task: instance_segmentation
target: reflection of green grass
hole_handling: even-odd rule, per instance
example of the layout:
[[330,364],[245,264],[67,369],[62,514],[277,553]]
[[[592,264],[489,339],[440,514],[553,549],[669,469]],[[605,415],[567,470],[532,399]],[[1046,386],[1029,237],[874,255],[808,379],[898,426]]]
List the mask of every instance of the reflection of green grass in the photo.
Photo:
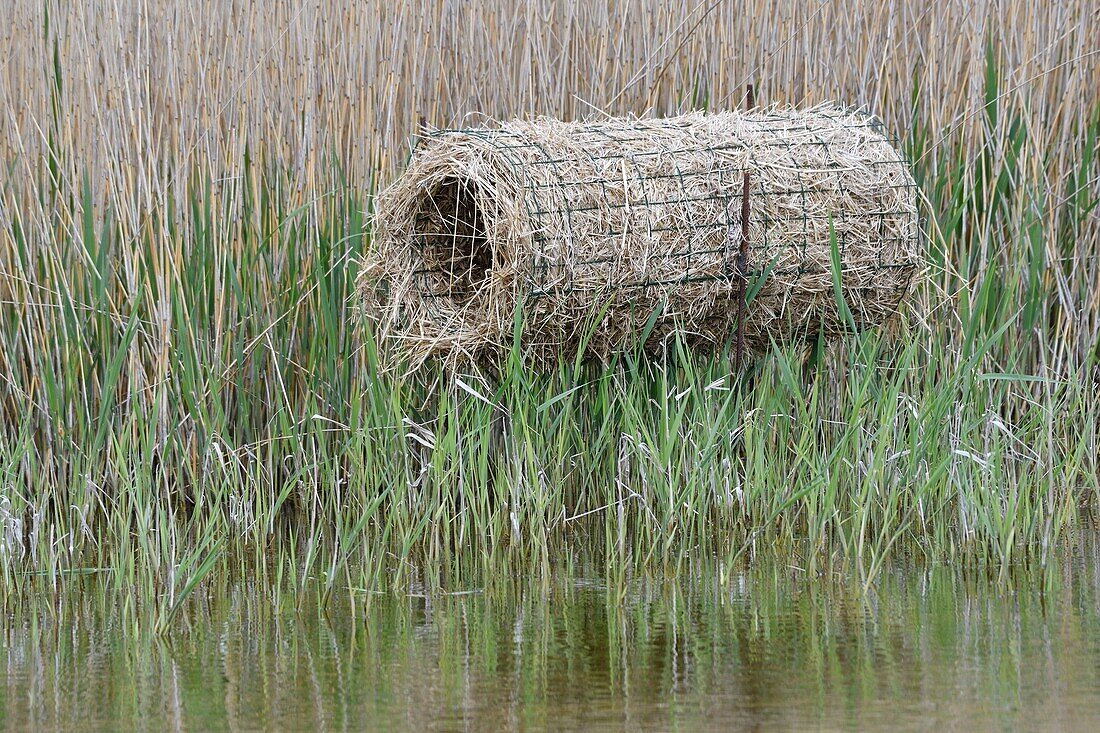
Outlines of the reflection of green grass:
[[612,580],[639,568],[674,574],[703,554],[733,565],[776,547],[812,572],[841,563],[873,583],[890,557],[953,562],[1004,573],[1018,560],[1043,565],[1097,492],[1097,350],[1077,309],[1095,308],[1094,152],[1100,118],[1094,114],[1073,149],[1080,163],[1064,189],[1049,190],[1043,162],[1050,154],[1017,108],[1002,110],[992,94],[978,150],[915,124],[907,144],[926,195],[932,271],[892,333],[862,332],[823,352],[805,369],[801,352],[777,351],[758,365],[751,391],[728,374],[727,359],[696,360],[676,350],[654,363],[626,356],[606,369],[568,363],[549,373],[530,373],[513,357],[493,386],[469,374],[458,381],[427,368],[410,377],[381,371],[371,335],[357,332],[351,300],[357,258],[370,243],[359,199],[337,170],[328,179],[338,182],[303,204],[275,163],[246,160],[240,180],[215,186],[199,176],[136,219],[103,207],[93,174],[57,186],[69,163],[48,157],[45,187],[8,174],[1,193],[9,212],[0,250],[0,594],[7,600],[41,598],[90,569],[111,593],[155,606],[161,619],[174,618],[183,600],[239,577],[259,577],[277,587],[401,589],[412,579],[449,588],[503,573],[535,573],[581,549],[603,554]]
[[[620,585],[602,583],[603,557],[585,557],[544,577],[497,578],[492,589],[469,587],[428,599],[414,586],[409,596],[352,592],[321,607],[313,594],[259,591],[251,581],[212,583],[210,597],[186,604],[166,638],[131,630],[119,609],[80,604],[62,610],[61,633],[40,633],[28,623],[6,632],[3,671],[10,680],[4,722],[17,729],[31,714],[39,727],[73,730],[94,719],[104,728],[166,727],[161,718],[183,722],[186,729],[263,728],[265,719],[296,730],[320,719],[338,727],[351,722],[374,729],[432,729],[434,722],[459,716],[474,730],[508,729],[517,718],[528,728],[587,729],[595,719],[645,720],[647,729],[716,728],[733,716],[779,729],[807,727],[868,729],[920,719],[931,709],[944,718],[972,721],[974,729],[1064,727],[1093,710],[1100,673],[1097,541],[1093,532],[1054,562],[1054,573],[1024,573],[1020,581],[1037,592],[1005,593],[997,582],[950,567],[894,567],[867,595],[856,578],[830,572],[810,575],[785,552],[762,551],[751,567],[732,570],[706,559],[689,562],[690,578],[633,578]],[[35,679],[32,695],[18,681]]]

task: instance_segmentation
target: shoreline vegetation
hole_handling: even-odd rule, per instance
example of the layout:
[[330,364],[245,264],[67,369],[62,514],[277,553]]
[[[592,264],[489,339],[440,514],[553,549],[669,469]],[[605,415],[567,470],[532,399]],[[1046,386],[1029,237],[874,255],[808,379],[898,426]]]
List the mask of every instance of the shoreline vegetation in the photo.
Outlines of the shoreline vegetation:
[[[134,10],[16,0],[13,23],[0,30],[2,128],[0,186],[0,600],[6,608],[83,604],[81,589],[96,587],[98,603],[151,611],[159,629],[174,621],[187,601],[237,579],[254,577],[258,588],[357,594],[465,589],[567,566],[578,552],[603,558],[609,586],[637,573],[673,577],[707,561],[727,570],[777,552],[808,573],[851,572],[869,589],[892,562],[948,564],[1003,580],[1045,568],[1097,511],[1100,404],[1100,161],[1100,18],[1082,3],[1053,2],[1041,16],[1024,3],[890,3],[847,8],[644,5],[644,12],[535,1],[518,18],[504,1],[443,11],[382,2],[365,10],[266,9],[209,3],[190,13],[157,1]],[[806,104],[832,99],[870,109],[898,134],[922,191],[927,270],[892,325],[809,350],[774,350],[753,369],[751,390],[730,374],[727,356],[700,360],[675,347],[654,361],[628,354],[603,367],[570,363],[534,372],[515,353],[492,383],[472,373],[383,369],[372,335],[357,322],[354,293],[358,264],[370,245],[370,197],[402,165],[419,114],[438,127],[468,121],[472,109],[489,116],[654,113],[737,106],[745,81],[755,81],[768,102]],[[767,7],[775,37],[760,38],[750,21]]]

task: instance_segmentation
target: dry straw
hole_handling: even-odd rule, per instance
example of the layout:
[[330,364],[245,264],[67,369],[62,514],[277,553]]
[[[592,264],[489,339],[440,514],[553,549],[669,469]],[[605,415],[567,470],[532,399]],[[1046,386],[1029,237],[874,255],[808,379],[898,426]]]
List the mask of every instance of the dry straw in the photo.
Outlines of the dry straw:
[[[453,360],[490,357],[511,346],[518,307],[522,308],[522,343],[529,360],[583,356],[597,359],[636,346],[642,337],[651,349],[676,332],[698,348],[713,348],[728,342],[736,331],[741,279],[738,263],[744,171],[750,171],[747,280],[750,299],[742,335],[753,349],[815,335],[880,324],[898,308],[919,262],[916,187],[905,161],[875,119],[826,105],[811,109],[689,114],[665,119],[617,119],[570,123],[547,119],[508,122],[493,129],[438,131],[421,140],[406,170],[376,201],[373,244],[360,282],[364,305],[382,335],[415,361],[434,354]],[[838,264],[843,305],[836,292]]]

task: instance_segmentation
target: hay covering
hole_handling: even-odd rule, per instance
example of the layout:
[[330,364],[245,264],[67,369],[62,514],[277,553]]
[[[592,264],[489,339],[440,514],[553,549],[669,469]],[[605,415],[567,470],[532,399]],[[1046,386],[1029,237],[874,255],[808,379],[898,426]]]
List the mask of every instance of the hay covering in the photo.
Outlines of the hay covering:
[[405,172],[375,200],[373,243],[359,284],[365,310],[378,324],[379,332],[415,360],[437,353],[450,359],[479,358],[511,348],[517,306],[522,303],[522,342],[528,358],[601,357],[635,346],[645,333],[650,348],[677,332],[699,348],[711,348],[728,342],[736,327],[743,171],[751,171],[747,288],[752,295],[743,329],[749,347],[845,331],[848,321],[835,299],[833,257],[839,255],[842,294],[857,327],[879,325],[897,309],[918,264],[918,224],[915,184],[905,161],[873,118],[831,107],[687,115],[664,119],[619,119],[568,123],[550,119],[506,122],[497,128],[437,131],[421,139]]

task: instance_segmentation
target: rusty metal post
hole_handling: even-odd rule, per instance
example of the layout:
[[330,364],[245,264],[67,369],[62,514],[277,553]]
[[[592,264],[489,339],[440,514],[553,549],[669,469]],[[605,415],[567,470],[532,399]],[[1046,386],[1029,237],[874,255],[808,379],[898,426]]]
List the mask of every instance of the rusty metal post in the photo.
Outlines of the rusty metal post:
[[[743,364],[745,347],[744,330],[744,324],[747,308],[747,286],[749,235],[748,231],[750,214],[750,206],[749,195],[751,184],[751,173],[746,162],[746,168],[743,172],[743,183],[741,205],[740,232],[740,246],[737,261],[737,272],[738,282],[737,295],[738,307],[735,352],[735,368],[739,373]],[[750,83],[747,87],[747,109],[753,109],[755,105],[754,87]]]

